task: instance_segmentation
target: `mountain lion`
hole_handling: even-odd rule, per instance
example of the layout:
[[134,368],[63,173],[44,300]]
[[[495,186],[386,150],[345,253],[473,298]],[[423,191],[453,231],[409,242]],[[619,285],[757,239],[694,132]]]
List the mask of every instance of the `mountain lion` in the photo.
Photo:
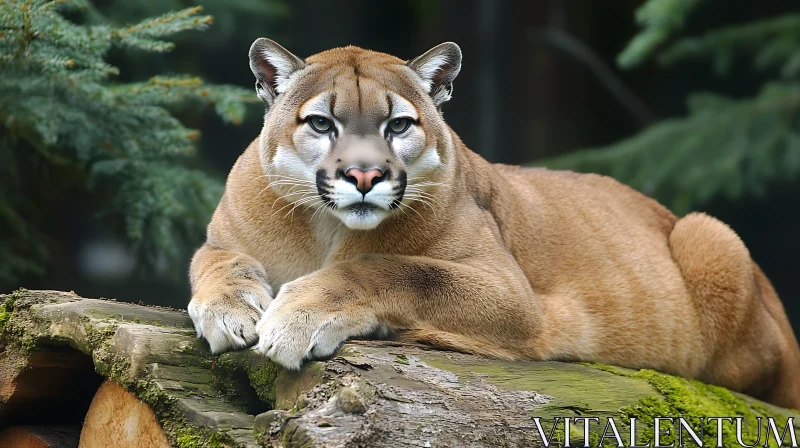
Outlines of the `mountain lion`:
[[241,155],[229,175],[225,192],[208,228],[207,242],[195,253],[190,271],[193,296],[188,308],[199,336],[206,338],[215,353],[251,346],[286,368],[298,369],[304,360],[329,356],[346,339],[357,336],[394,337],[459,351],[509,359],[587,361],[658,370],[717,384],[786,406],[800,408],[800,351],[780,300],[738,236],[722,222],[698,212],[679,219],[655,201],[610,178],[597,175],[492,164],[469,150],[443,120],[440,107],[452,96],[454,79],[462,66],[459,46],[447,42],[410,61],[355,47],[336,48],[302,60],[271,40],[260,38],[250,47],[250,66],[256,78],[256,92],[268,107],[261,135]]

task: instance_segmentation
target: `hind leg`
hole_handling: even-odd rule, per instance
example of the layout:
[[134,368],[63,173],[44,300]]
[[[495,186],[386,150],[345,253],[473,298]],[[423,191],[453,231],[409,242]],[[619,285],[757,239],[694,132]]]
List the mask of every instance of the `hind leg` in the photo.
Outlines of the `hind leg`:
[[702,334],[706,345],[711,348],[711,356],[700,379],[737,390],[787,406],[800,406],[800,396],[790,376],[800,374],[800,354],[780,302],[765,277],[757,269],[741,239],[725,224],[703,213],[692,213],[678,221],[670,235],[669,242],[673,256],[683,275],[687,288],[693,299],[700,318]]

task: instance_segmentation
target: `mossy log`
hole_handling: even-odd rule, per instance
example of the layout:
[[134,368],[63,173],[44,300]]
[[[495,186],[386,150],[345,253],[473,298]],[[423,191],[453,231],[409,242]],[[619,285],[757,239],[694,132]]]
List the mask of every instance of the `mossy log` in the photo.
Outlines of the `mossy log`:
[[[308,362],[299,373],[283,370],[250,349],[213,357],[204,341],[196,338],[190,319],[184,311],[84,298],[66,292],[22,290],[0,297],[0,440],[25,428],[82,428],[80,446],[107,446],[135,439],[152,447],[167,444],[180,447],[231,446],[424,447],[541,446],[542,442],[532,417],[541,417],[547,423],[560,416],[619,417],[623,422],[634,416],[644,423],[638,440],[652,440],[652,417],[742,416],[753,421],[758,416],[776,417],[783,424],[797,414],[718,387],[645,370],[637,371],[606,366],[552,362],[507,362],[389,342],[356,341],[344,345],[331,360]],[[604,426],[600,423],[589,432],[595,447]],[[571,427],[572,441],[582,440],[583,428]],[[561,440],[565,434],[556,427],[555,438]],[[713,427],[706,437],[715,440]]]

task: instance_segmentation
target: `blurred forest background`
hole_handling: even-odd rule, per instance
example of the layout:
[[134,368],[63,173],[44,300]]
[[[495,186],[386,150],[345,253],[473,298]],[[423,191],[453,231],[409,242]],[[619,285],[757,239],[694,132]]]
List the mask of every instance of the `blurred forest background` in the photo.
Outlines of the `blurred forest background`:
[[744,239],[753,256],[774,283],[797,330],[800,326],[800,43],[800,8],[794,0],[501,0],[412,0],[407,2],[287,0],[142,0],[134,2],[119,0],[0,0],[0,292],[20,287],[74,290],[81,295],[180,307],[188,303],[187,261],[200,243],[229,168],[262,127],[262,104],[256,99],[246,53],[252,40],[262,36],[273,38],[301,57],[348,43],[410,59],[442,41],[457,41],[465,56],[452,101],[443,107],[446,119],[470,148],[494,162],[548,166],[609,174],[662,201],[680,216],[692,210],[706,211],[729,223]]

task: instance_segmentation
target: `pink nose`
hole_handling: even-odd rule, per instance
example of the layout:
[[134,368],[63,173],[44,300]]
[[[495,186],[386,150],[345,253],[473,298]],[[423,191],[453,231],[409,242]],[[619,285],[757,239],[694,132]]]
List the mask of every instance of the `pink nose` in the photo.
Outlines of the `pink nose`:
[[381,180],[376,181],[376,178],[380,178],[383,174],[382,170],[376,169],[372,169],[365,171],[358,168],[350,168],[345,172],[345,176],[348,177],[350,182],[355,184],[358,190],[363,194],[367,194],[372,188],[374,184],[379,182]]

